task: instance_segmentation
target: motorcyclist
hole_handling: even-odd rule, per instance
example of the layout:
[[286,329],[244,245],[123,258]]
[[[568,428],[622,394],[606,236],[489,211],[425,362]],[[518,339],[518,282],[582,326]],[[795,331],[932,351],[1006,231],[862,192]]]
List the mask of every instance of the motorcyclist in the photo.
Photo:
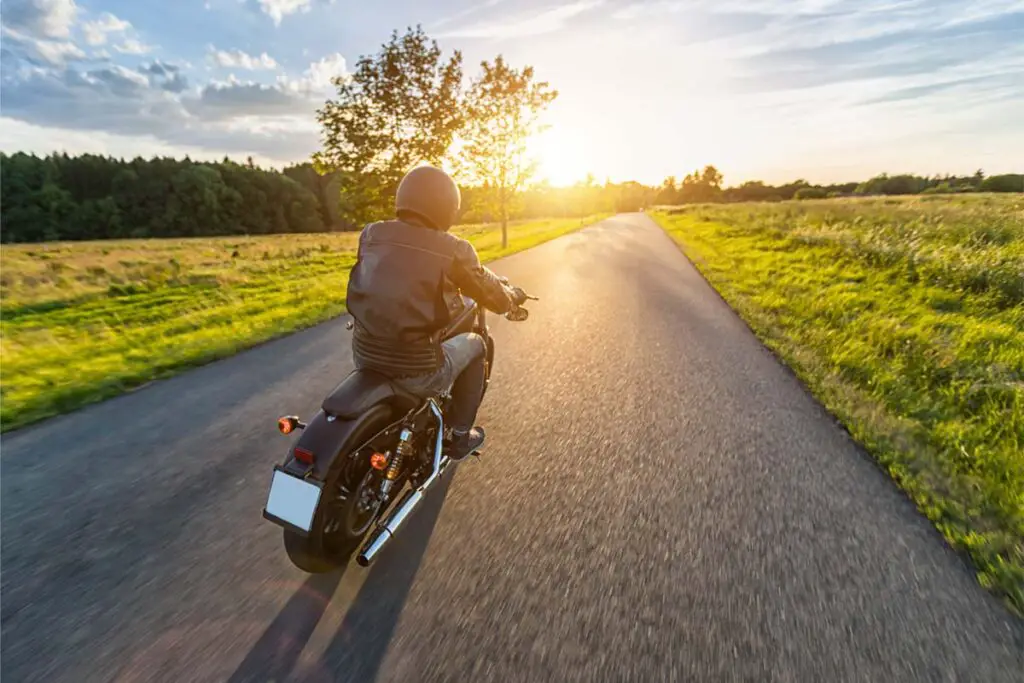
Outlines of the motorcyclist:
[[446,446],[449,457],[459,461],[483,446],[485,432],[474,424],[485,382],[485,341],[474,333],[461,334],[442,342],[438,336],[462,301],[459,291],[488,309],[503,315],[527,300],[523,290],[505,285],[494,273],[482,265],[471,243],[448,233],[460,210],[461,196],[457,185],[446,172],[431,166],[420,166],[407,173],[398,186],[395,201],[396,219],[367,225],[360,235],[357,262],[350,273],[346,305],[354,320],[352,344],[355,367],[381,372],[406,392],[425,398],[436,395],[451,387],[452,404],[447,416],[452,432]]

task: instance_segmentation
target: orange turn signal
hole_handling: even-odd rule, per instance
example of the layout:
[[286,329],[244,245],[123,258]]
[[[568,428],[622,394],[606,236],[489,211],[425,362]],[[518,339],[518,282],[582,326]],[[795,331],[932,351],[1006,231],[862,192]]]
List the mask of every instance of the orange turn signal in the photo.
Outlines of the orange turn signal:
[[388,462],[388,457],[384,454],[378,453],[374,453],[371,457],[370,461],[373,468],[380,471],[384,470],[387,466]]
[[278,419],[277,423],[279,431],[283,434],[287,435],[298,429],[303,429],[306,425],[300,421],[298,417],[294,416],[285,416]]

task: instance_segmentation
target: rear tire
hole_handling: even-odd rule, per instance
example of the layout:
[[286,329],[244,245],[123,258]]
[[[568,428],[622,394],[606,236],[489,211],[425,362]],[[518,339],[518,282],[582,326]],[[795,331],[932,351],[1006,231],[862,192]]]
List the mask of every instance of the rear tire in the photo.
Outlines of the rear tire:
[[327,512],[332,509],[322,504],[317,509],[310,534],[306,536],[284,529],[283,539],[286,552],[292,563],[301,570],[311,574],[327,573],[345,566],[362,541],[365,534],[372,526],[372,521],[361,533],[353,534],[346,523],[349,508],[355,505],[357,489],[370,466],[368,460],[351,468],[346,466],[349,452],[362,444],[392,423],[392,412],[386,405],[379,405],[372,408],[364,418],[364,424],[353,433],[335,459],[325,481],[323,496],[338,495],[342,485],[350,492],[341,505],[332,510],[344,520],[336,533],[324,534],[332,519]]
[[290,560],[298,569],[311,574],[320,574],[329,572],[337,569],[339,565],[327,560],[319,553],[313,550],[310,538],[285,529],[283,533],[283,539],[286,552]]

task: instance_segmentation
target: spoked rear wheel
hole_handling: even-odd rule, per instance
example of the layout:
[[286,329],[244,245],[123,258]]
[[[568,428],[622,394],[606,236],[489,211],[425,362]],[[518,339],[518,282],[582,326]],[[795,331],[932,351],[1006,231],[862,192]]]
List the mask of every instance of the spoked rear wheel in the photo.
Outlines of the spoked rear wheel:
[[371,527],[381,507],[379,496],[380,484],[372,469],[368,465],[355,490],[339,498],[324,529],[324,545],[329,548],[343,549],[353,542],[358,542]]

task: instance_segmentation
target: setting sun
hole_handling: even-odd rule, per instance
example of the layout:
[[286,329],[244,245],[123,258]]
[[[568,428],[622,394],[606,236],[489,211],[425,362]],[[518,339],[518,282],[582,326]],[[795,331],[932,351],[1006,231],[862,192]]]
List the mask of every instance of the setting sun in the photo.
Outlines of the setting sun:
[[583,180],[591,172],[592,158],[588,153],[581,135],[577,132],[564,126],[556,126],[548,129],[534,138],[529,145],[530,153],[538,164],[535,181],[545,181],[554,186],[567,186]]

